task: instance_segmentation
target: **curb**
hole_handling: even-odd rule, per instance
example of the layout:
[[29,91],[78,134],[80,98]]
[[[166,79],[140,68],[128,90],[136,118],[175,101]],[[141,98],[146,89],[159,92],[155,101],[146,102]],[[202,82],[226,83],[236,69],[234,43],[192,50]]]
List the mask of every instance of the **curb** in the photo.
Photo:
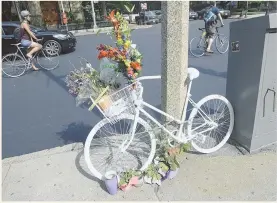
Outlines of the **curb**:
[[66,145],[59,147],[48,149],[32,153],[19,156],[12,157],[3,159],[2,161],[2,165],[9,165],[26,161],[33,159],[37,159],[45,156],[49,156],[51,155],[58,154],[71,151],[78,151],[83,149],[83,143],[79,142],[81,143],[74,143]]
[[[78,30],[70,31],[75,37],[80,36],[95,34],[100,33],[104,33],[111,32],[113,29],[113,27],[107,27],[103,28],[91,29]],[[138,29],[143,29],[150,28],[154,25],[144,25],[140,26],[134,25],[132,26],[131,24],[130,28],[135,30]]]
[[255,15],[247,15],[247,18],[244,17],[244,14],[241,18],[240,15],[235,15],[228,18],[229,19],[251,19],[252,18],[264,16],[266,14],[259,14]]

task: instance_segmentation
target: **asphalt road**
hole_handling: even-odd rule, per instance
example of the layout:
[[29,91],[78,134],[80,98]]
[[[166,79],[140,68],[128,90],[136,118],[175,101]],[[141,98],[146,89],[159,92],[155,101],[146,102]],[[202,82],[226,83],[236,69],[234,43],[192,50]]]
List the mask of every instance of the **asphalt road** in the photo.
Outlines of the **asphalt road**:
[[[108,44],[114,43],[105,33],[98,35],[93,35],[81,36],[77,38],[78,41],[76,51],[60,56],[60,67],[52,71],[46,71],[30,72],[18,78],[3,78],[2,89],[3,102],[2,105],[2,158],[11,157],[60,146],[74,142],[84,142],[89,132],[96,123],[101,119],[101,115],[96,111],[90,112],[84,107],[76,107],[75,100],[68,92],[64,81],[65,77],[73,68],[69,61],[71,61],[76,67],[80,66],[78,56],[84,57],[90,61],[94,67],[98,67],[97,53],[96,46],[101,43]],[[225,95],[226,75],[228,56],[228,52],[223,55],[216,52],[211,56],[205,56],[198,58],[189,55],[189,66],[197,68],[201,72],[200,77],[193,82],[192,92],[193,98],[196,102],[206,95],[215,93]],[[147,29],[141,29],[133,31],[132,40],[144,56],[143,63],[143,75],[160,75],[161,71],[161,25],[159,24]],[[145,100],[157,107],[160,107],[161,89],[160,81],[144,82],[145,88]],[[203,27],[203,21],[190,21],[189,38],[199,35],[198,27]],[[225,20],[225,26],[220,32],[229,36],[229,22],[233,20]]]

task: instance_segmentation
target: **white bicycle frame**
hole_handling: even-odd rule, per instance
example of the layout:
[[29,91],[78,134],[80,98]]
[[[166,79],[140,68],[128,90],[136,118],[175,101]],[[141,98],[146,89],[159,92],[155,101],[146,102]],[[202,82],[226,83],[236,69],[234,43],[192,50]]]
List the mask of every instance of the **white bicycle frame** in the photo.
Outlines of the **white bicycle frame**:
[[[126,139],[121,145],[121,151],[123,152],[128,148],[131,143],[133,139],[135,134],[135,130],[137,126],[137,121],[141,111],[141,113],[142,113],[156,124],[167,133],[167,134],[178,142],[183,143],[185,143],[192,139],[196,136],[200,134],[202,134],[215,128],[214,123],[197,105],[191,98],[191,94],[190,94],[192,82],[192,80],[191,79],[188,86],[187,95],[181,118],[181,120],[177,119],[170,115],[143,101],[142,95],[143,93],[143,87],[141,87],[142,89],[139,96],[135,101],[136,111],[133,124],[132,123],[131,129],[132,135],[131,133],[131,138],[127,144],[128,145],[125,145],[127,141]],[[201,125],[192,130],[192,132],[206,125],[210,125],[211,127],[201,132],[198,132],[192,136],[186,136],[184,132],[182,132],[183,127],[184,129],[184,124],[185,124],[191,121],[187,120],[186,119],[186,113],[189,101],[195,109],[196,107],[198,111],[205,121],[204,124]],[[158,113],[163,115],[171,119],[176,122],[180,125],[178,132],[176,137],[172,132],[171,132],[164,126],[159,122],[143,109],[144,106],[149,108],[157,112]],[[160,79],[161,79],[161,76],[144,76],[146,77],[141,77],[136,80],[138,82],[143,80]]]

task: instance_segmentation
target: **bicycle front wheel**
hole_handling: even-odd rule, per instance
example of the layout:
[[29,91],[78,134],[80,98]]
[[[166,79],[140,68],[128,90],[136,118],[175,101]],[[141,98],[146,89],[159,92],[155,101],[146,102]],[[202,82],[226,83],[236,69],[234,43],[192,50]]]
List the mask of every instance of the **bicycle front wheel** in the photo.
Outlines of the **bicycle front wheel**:
[[200,57],[204,55],[206,49],[206,45],[205,38],[199,37],[194,37],[190,42],[190,44],[189,49],[191,54],[196,57]]
[[6,75],[10,77],[18,77],[22,75],[23,75],[26,70],[26,67],[27,65],[24,59],[20,55],[16,54],[8,54],[4,56],[2,60],[2,72]]
[[42,68],[48,70],[52,70],[58,67],[59,63],[59,54],[57,53],[53,53],[52,55],[46,54],[48,53],[44,50],[40,50],[42,51],[38,54],[36,60],[37,58],[37,62],[41,67]]
[[233,109],[229,101],[224,97],[220,95],[210,95],[205,97],[197,103],[197,107],[194,108],[191,113],[189,118],[188,129],[188,135],[193,138],[192,142],[192,146],[198,151],[202,153],[211,153],[216,151],[222,147],[228,140],[233,130],[234,124],[234,114]]
[[156,141],[152,132],[149,124],[139,117],[134,137],[128,148],[124,151],[120,150],[131,140],[131,130],[134,120],[134,116],[129,114],[123,114],[115,119],[110,120],[106,119],[101,120],[91,131],[88,136],[85,143],[84,154],[85,160],[89,169],[94,176],[101,180],[104,176],[106,172],[112,170],[118,173],[130,169],[145,170],[151,163],[154,157],[156,148]]
[[218,37],[217,35],[215,43],[217,51],[222,54],[226,53],[229,48],[229,42],[228,38],[224,35],[222,34],[218,34]]

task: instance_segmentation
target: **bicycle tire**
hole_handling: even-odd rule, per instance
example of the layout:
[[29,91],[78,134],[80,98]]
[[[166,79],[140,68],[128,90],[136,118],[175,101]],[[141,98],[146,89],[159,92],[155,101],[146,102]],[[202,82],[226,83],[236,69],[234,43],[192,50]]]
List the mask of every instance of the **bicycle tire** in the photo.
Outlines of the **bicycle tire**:
[[[195,37],[191,39],[189,49],[191,54],[196,57],[200,57],[204,55],[205,54],[205,50],[204,45],[202,46],[204,47],[200,46],[202,45],[200,44],[204,42],[204,38],[200,37]],[[198,39],[200,38],[199,42],[197,44],[197,48],[200,50],[200,54],[196,54],[193,50],[192,43],[194,40]],[[203,50],[199,49],[199,48],[203,47],[202,48],[203,48]],[[198,47],[199,46],[201,47]]]
[[[189,137],[193,137],[191,143],[194,149],[198,150],[197,151],[205,154],[214,152],[220,149],[228,140],[233,130],[234,124],[234,113],[233,108],[230,102],[224,97],[220,95],[209,95],[200,100],[197,104],[197,107],[193,108],[193,109],[189,117],[189,121],[188,125],[187,130]],[[215,122],[218,122],[222,120],[222,112],[220,113],[217,111],[221,108],[216,108],[214,104],[212,108],[203,108],[204,104],[213,100],[219,100],[215,104],[221,102],[226,105],[229,116],[223,117],[228,119],[221,123],[228,123],[230,125],[226,128],[218,129],[223,124],[218,125],[215,129],[209,131],[202,133],[206,129],[203,127],[198,127],[204,125],[199,123],[203,119],[206,124],[205,118],[204,120],[202,111],[208,110],[209,113],[213,113],[209,118]],[[219,143],[212,147],[208,147],[208,148],[201,146],[207,139],[213,143],[218,141],[217,137],[218,138],[224,138]],[[213,137],[212,132],[216,135],[221,132],[225,132],[222,130],[225,129],[228,131],[223,136]],[[197,135],[192,135],[197,128],[203,130],[195,133]],[[219,119],[215,119],[218,114],[220,117]],[[206,137],[203,137],[204,133],[210,134],[208,135],[204,135]],[[200,113],[199,109],[203,109]],[[200,142],[199,140],[202,136],[202,139]],[[195,121],[195,128],[194,125],[194,119]],[[225,107],[223,111],[225,113]],[[200,132],[202,135],[199,136]]]
[[[43,48],[40,52],[40,53],[37,54],[36,58],[37,62],[41,67],[42,68],[46,70],[52,70],[58,67],[59,63],[59,55],[57,52],[55,56],[48,56],[46,52],[45,52]],[[58,61],[52,64],[48,65],[46,65],[46,63],[50,63],[55,60]],[[43,62],[44,61],[46,62]]]
[[[215,42],[216,48],[219,53],[223,54],[227,52],[229,48],[229,42],[227,36],[226,36],[223,34],[218,34],[215,40]],[[222,39],[223,38],[225,39],[223,44],[227,44],[226,50],[225,48],[224,51],[222,51],[219,49],[219,45],[222,45],[218,43],[221,43]],[[220,39],[219,37],[220,35]]]
[[[119,173],[123,171],[122,168],[127,169],[131,169],[135,168],[139,170],[144,171],[153,161],[156,149],[156,140],[154,139],[154,135],[149,124],[141,118],[138,118],[138,124],[143,126],[150,139],[150,147],[149,156],[147,155],[146,161],[139,160],[138,163],[141,163],[141,166],[133,167],[127,159],[129,155],[133,156],[129,160],[135,161],[134,156],[137,160],[139,154],[136,146],[135,150],[129,149],[131,145],[133,146],[133,141],[125,152],[125,153],[120,151],[116,144],[120,145],[123,141],[117,140],[115,145],[114,139],[121,139],[115,131],[110,132],[109,130],[119,130],[116,128],[108,128],[104,129],[105,137],[108,138],[105,142],[103,142],[104,136],[96,133],[100,132],[105,125],[114,125],[114,123],[121,121],[124,119],[128,120],[133,123],[134,116],[129,114],[122,114],[115,119],[111,118],[111,124],[107,118],[102,120],[96,125],[93,128],[90,132],[85,142],[84,153],[85,161],[91,173],[96,177],[102,181],[106,172],[110,170],[113,170]],[[99,148],[102,143],[106,144],[106,147],[111,154],[105,159],[105,155],[101,154],[101,160],[109,160],[109,164],[105,169],[105,167],[97,163],[100,155],[97,155],[95,159],[91,160],[91,156],[93,156],[93,150],[97,152],[97,146],[99,151],[99,152],[104,153],[103,148]],[[131,129],[127,129],[128,132],[119,135],[128,138]],[[143,149],[143,153],[146,154],[146,146],[144,143]],[[92,145],[95,146],[91,148],[92,144],[92,140],[96,142],[96,145]],[[117,135],[115,136],[106,136],[110,133],[113,133],[110,135]],[[121,164],[120,161],[124,159],[126,161]],[[136,140],[139,134],[135,134],[135,138]],[[110,157],[117,159],[110,161]],[[126,127],[126,125],[120,125],[120,131],[122,126]],[[111,139],[111,143],[107,143],[109,139]],[[117,148],[119,150],[114,152]],[[116,157],[117,153],[119,158]],[[112,166],[114,162],[115,166]]]
[[[3,57],[2,60],[2,72],[6,75],[10,77],[11,77],[15,78],[20,76],[24,74],[27,68],[27,64],[24,58],[18,54],[14,53],[10,54],[8,54]],[[17,74],[13,75],[8,73],[9,72],[4,71],[4,60],[12,56],[16,58],[21,59],[19,60],[23,62],[22,63],[20,62],[18,63],[23,65],[21,66],[25,66],[24,67],[20,69],[19,74]]]

